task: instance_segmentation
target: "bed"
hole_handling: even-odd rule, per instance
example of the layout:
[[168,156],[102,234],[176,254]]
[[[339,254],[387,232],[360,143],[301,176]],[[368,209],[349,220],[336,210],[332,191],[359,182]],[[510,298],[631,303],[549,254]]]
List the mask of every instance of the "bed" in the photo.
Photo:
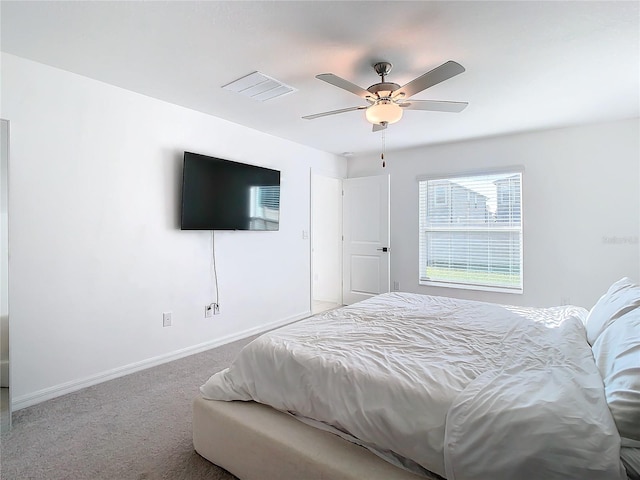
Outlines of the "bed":
[[197,453],[244,479],[388,479],[407,480],[423,478],[470,479],[556,478],[625,479],[637,452],[634,442],[640,442],[639,387],[631,384],[638,379],[640,345],[640,288],[625,278],[613,285],[590,312],[578,307],[526,308],[397,292],[385,294],[266,333],[246,346],[229,368],[214,374],[201,388],[202,396],[194,400],[194,445]]

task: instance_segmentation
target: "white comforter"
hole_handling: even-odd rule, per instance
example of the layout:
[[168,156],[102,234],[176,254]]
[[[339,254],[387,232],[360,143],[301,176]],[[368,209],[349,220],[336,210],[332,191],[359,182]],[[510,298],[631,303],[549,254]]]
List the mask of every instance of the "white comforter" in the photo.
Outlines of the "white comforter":
[[204,398],[222,400],[252,400],[333,426],[380,452],[398,455],[449,479],[604,479],[609,480],[626,478],[620,459],[620,439],[605,400],[602,382],[585,337],[582,319],[587,311],[576,307],[541,309],[516,307],[404,293],[388,293],[269,332],[245,347],[231,367],[212,376],[201,388]]

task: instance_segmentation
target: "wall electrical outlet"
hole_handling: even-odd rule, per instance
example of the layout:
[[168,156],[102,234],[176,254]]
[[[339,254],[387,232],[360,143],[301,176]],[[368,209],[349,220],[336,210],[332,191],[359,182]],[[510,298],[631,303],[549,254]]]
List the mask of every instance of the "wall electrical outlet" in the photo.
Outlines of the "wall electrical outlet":
[[172,326],[172,312],[164,312],[163,315],[163,327],[167,327]]
[[217,303],[212,303],[210,304],[205,306],[205,318],[208,318],[220,313],[219,308],[219,304]]
[[400,290],[399,281],[393,281],[393,289],[394,291],[398,291]]

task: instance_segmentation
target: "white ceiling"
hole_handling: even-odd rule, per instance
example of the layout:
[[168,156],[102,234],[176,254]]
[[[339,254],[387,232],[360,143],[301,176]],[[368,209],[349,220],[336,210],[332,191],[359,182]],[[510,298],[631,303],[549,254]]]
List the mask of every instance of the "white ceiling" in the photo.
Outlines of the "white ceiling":
[[[616,2],[428,1],[250,2],[231,1],[185,2],[1,1],[1,46],[3,51],[67,70],[333,153],[374,151],[380,149],[381,133],[373,133],[361,110],[313,120],[300,119],[304,115],[364,104],[360,98],[314,78],[316,74],[331,72],[365,88],[380,80],[370,65],[383,59],[395,65],[388,79],[401,85],[450,59],[462,63],[467,72],[415,95],[415,99],[469,101],[469,107],[461,113],[406,111],[403,119],[386,130],[386,149],[390,149],[640,116],[640,2]],[[296,88],[297,92],[262,103],[221,89],[224,84],[257,70]]]

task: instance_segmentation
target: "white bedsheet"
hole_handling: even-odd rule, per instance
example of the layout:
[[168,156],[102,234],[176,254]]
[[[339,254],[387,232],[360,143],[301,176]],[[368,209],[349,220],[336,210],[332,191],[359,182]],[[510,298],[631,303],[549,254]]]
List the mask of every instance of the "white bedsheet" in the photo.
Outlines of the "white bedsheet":
[[201,388],[204,398],[220,400],[253,400],[331,425],[382,451],[388,450],[451,480],[537,478],[621,479],[626,477],[620,459],[620,439],[605,400],[602,382],[586,340],[582,319],[588,312],[576,307],[533,309],[403,293],[389,293],[267,333],[246,346],[230,367],[212,376]]

